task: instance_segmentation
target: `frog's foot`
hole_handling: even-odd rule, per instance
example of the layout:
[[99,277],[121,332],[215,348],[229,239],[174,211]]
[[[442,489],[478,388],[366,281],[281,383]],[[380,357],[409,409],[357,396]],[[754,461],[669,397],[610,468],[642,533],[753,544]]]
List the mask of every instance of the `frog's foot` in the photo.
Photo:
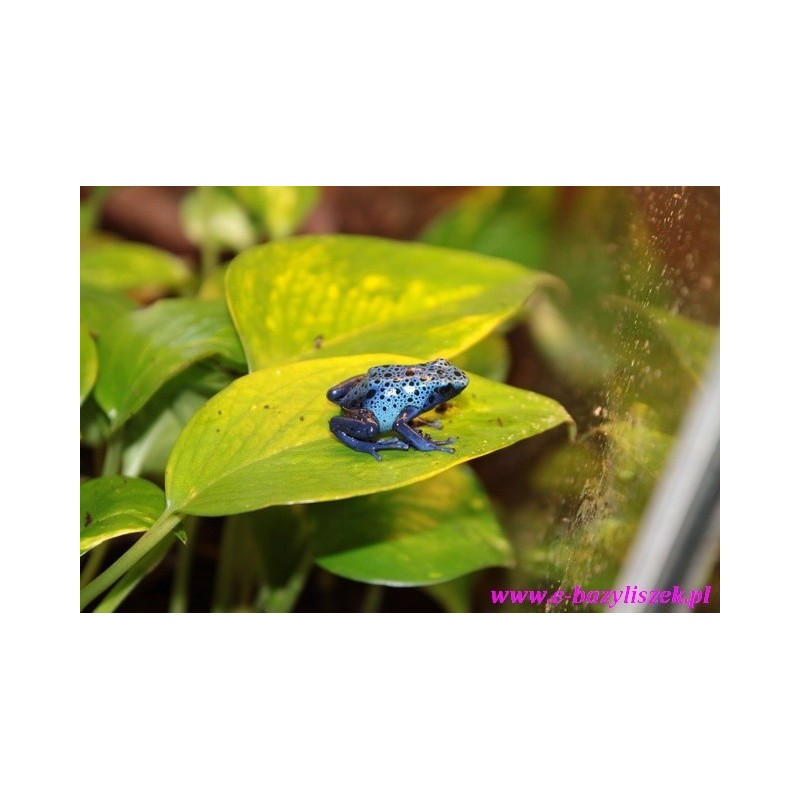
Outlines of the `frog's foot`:
[[445,440],[436,441],[430,438],[427,434],[423,435],[416,431],[412,426],[410,422],[418,412],[413,406],[407,406],[400,414],[393,425],[393,429],[410,445],[416,449],[422,451],[439,451],[451,453],[456,452],[453,448],[446,446],[454,443],[456,440],[452,437]]
[[369,453],[377,460],[381,462],[382,458],[377,451],[390,449],[397,450],[409,450],[409,444],[396,438],[386,439],[374,441],[366,441],[355,438],[342,431],[334,431],[334,435],[341,441],[349,447],[359,452]]
[[371,412],[362,412],[359,419],[340,416],[332,418],[329,423],[329,428],[338,439],[352,449],[357,451],[371,454],[377,460],[383,460],[377,451],[390,449],[399,450],[409,450],[409,444],[395,437],[374,440],[380,431],[376,421],[371,421]]
[[424,438],[426,442],[430,447],[421,448],[419,449],[434,450],[432,449],[443,451],[443,452],[454,453],[455,449],[446,445],[454,444],[458,439],[451,437],[445,440],[434,440],[426,435]]

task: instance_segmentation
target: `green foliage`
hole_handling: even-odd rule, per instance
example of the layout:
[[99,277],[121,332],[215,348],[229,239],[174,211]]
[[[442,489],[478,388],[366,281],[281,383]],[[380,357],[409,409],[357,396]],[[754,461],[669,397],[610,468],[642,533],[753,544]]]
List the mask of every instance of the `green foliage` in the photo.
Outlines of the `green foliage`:
[[543,268],[551,227],[554,191],[551,187],[486,187],[467,194],[453,209],[444,213],[427,228],[422,237],[426,243],[460,248],[478,253],[509,259],[534,268]]
[[487,187],[470,194],[431,225],[423,235],[426,242],[511,259],[533,268],[540,268],[546,263],[548,272],[554,273],[564,280],[555,293],[539,292],[530,306],[529,325],[540,350],[561,379],[583,391],[600,385],[611,377],[615,364],[597,333],[596,319],[603,312],[597,301],[601,294],[613,292],[619,288],[613,260],[602,247],[576,247],[574,236],[560,242],[554,221],[557,204],[556,191],[548,187]]
[[[325,398],[327,388],[380,363],[413,363],[433,356],[462,357],[461,365],[501,380],[508,369],[507,346],[493,331],[517,314],[528,296],[549,279],[506,261],[426,246],[359,237],[326,236],[276,242],[244,251],[227,269],[225,300],[165,299],[138,310],[122,289],[185,288],[189,279],[179,261],[148,247],[106,243],[84,253],[82,265],[82,366],[93,357],[90,330],[96,335],[99,376],[93,394],[111,426],[93,403],[82,419],[93,445],[107,435],[106,467],[118,464],[129,475],[147,474],[166,481],[166,498],[158,487],[140,478],[105,477],[83,484],[89,522],[82,534],[84,549],[122,533],[149,531],[134,548],[82,592],[83,606],[118,581],[98,610],[112,610],[166,554],[165,540],[182,515],[227,516],[215,608],[235,608],[231,580],[253,588],[251,601],[262,610],[286,610],[294,603],[313,560],[328,571],[366,582],[394,585],[423,585],[442,582],[486,566],[508,564],[512,553],[476,479],[460,464],[572,420],[556,401],[473,374],[469,388],[444,409],[427,415],[443,422],[442,438],[457,436],[456,453],[388,452],[380,463],[335,441],[327,422],[341,410]],[[237,249],[252,241],[236,205],[240,202],[274,239],[294,228],[314,200],[310,193],[237,186],[234,190],[200,190],[184,199],[183,216],[188,233],[204,248],[204,268],[219,246]],[[245,352],[252,373],[236,380],[213,364],[245,370]],[[311,502],[305,513],[266,507]],[[206,285],[217,284],[216,271],[207,273]],[[82,393],[91,385],[88,368]]]
[[529,272],[510,262],[425,246],[361,237],[302,237],[251,249],[237,257],[229,267],[226,280],[228,303],[252,370],[291,360],[375,352],[395,352],[412,354],[420,359],[454,355],[481,340],[518,310],[535,288],[548,281],[546,275]]
[[119,476],[108,476],[86,481],[80,485],[80,537],[81,555],[105,541],[125,534],[146,531],[162,513],[165,506],[164,492],[158,487],[144,479]]
[[443,416],[443,438],[458,436],[455,454],[440,452],[387,452],[380,463],[335,441],[328,430],[328,420],[340,410],[324,396],[331,386],[381,363],[415,363],[413,358],[395,355],[373,354],[297,362],[258,371],[238,380],[210,400],[190,421],[174,448],[167,470],[166,484],[169,510],[211,516],[241,513],[270,505],[338,499],[397,488],[435,475],[462,462],[493,451],[571,420],[568,414],[554,400],[472,375],[470,384]]
[[[576,445],[558,447],[546,455],[530,478],[533,495],[549,502],[525,505],[518,528],[514,521],[510,526],[522,556],[512,574],[508,585],[610,587],[673,445],[673,436],[705,371],[719,331],[675,312],[683,295],[671,296],[661,255],[652,244],[654,239],[629,194],[600,188],[576,190],[559,198],[539,190],[490,188],[473,193],[434,223],[425,234],[426,241],[507,258],[535,267],[543,263],[565,283],[554,291],[538,292],[529,305],[529,327],[538,349],[560,381],[589,405],[590,415],[578,420],[582,432]],[[552,225],[557,209],[570,206],[570,214],[562,225]]]
[[100,289],[113,290],[123,290],[136,288],[157,289],[176,289],[182,287],[189,281],[191,274],[183,262],[171,254],[146,245],[126,242],[103,245],[81,253],[80,276],[81,282]]
[[470,470],[459,466],[428,480],[388,492],[368,495],[341,502],[318,504],[312,508],[313,529],[311,541],[316,563],[336,574],[354,580],[391,586],[413,586],[440,583],[486,567],[508,565],[512,560],[511,548],[494,515],[485,492]]
[[[81,434],[98,477],[81,485],[81,554],[117,535],[145,532],[120,559],[98,576],[86,565],[80,605],[98,600],[97,611],[114,610],[166,556],[185,517],[224,516],[212,609],[289,611],[313,579],[335,577],[381,586],[421,586],[447,611],[469,611],[477,570],[505,566],[509,586],[550,586],[574,579],[586,586],[609,586],[668,454],[681,415],[704,370],[717,330],[675,314],[673,300],[651,277],[662,269],[646,236],[628,238],[611,227],[587,234],[589,220],[620,198],[595,189],[573,198],[568,225],[560,220],[566,204],[553,190],[492,187],[472,193],[428,228],[423,245],[356,236],[289,236],[299,229],[320,196],[314,187],[201,187],[185,195],[181,210],[183,229],[200,250],[200,281],[179,258],[145,245],[108,241],[95,229],[102,193],[81,211],[86,245],[81,258]],[[337,442],[327,424],[342,411],[325,397],[328,388],[377,364],[417,362],[445,356],[470,373],[470,386],[443,409],[424,415],[443,424],[435,438],[456,437],[455,452],[384,451],[380,463]],[[554,435],[529,480],[536,502],[496,518],[486,494],[466,462],[558,427],[576,428],[568,412],[554,399],[503,384],[511,362],[504,330],[526,321],[551,380],[581,397],[578,442]],[[622,204],[610,217],[637,221],[636,210]],[[193,552],[187,548],[178,557],[185,575]],[[220,254],[239,253],[225,269]],[[619,240],[629,242],[619,253],[607,244]],[[369,594],[363,608],[374,608],[376,596]],[[173,608],[187,608],[179,592]],[[105,547],[85,559],[98,561]]]
[[105,330],[121,316],[136,307],[135,302],[120,292],[111,291],[98,288],[89,284],[82,283],[80,289],[80,314],[81,320],[87,327],[90,332],[96,336]]
[[143,406],[165,382],[194,362],[216,356],[235,367],[244,369],[244,355],[224,303],[214,300],[168,299],[159,301],[148,308],[127,313],[105,332],[99,341],[100,360],[103,365],[95,394],[100,405],[106,412],[114,427],[118,427]]
[[125,445],[122,457],[122,474],[151,476],[162,482],[169,456],[179,435],[189,420],[210,397],[230,383],[231,375],[212,365],[197,364],[190,367],[160,389],[139,413],[129,421],[124,430]]

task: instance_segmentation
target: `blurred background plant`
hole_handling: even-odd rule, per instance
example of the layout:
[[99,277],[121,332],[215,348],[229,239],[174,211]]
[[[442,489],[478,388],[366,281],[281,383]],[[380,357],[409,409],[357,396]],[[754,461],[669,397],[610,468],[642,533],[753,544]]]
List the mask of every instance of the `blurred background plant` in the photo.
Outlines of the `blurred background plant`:
[[[467,611],[471,610],[542,611],[535,604],[491,606],[490,588],[611,588],[674,442],[675,434],[719,337],[719,192],[717,188],[365,187],[88,187],[81,190],[81,479],[114,478],[114,492],[137,492],[138,517],[116,521],[113,534],[89,543],[93,524],[83,504],[100,485],[89,481],[82,486],[82,586],[86,586],[129,545],[125,534],[150,528],[162,510],[166,462],[183,428],[199,408],[248,368],[240,343],[226,320],[224,278],[229,259],[257,243],[305,234],[350,233],[409,240],[508,259],[561,280],[540,285],[523,310],[466,352],[458,363],[476,374],[557,399],[577,423],[577,438],[572,443],[562,427],[520,441],[421,484],[391,493],[399,507],[416,509],[415,525],[430,532],[423,549],[404,551],[396,542],[408,542],[385,504],[377,508],[372,497],[303,506],[281,506],[229,517],[187,517],[175,530],[186,546],[169,536],[99,602],[107,610]],[[105,367],[126,350],[117,318],[143,306],[134,318],[160,345],[149,357],[159,361],[162,373],[149,389],[120,403],[113,380],[125,381],[125,367]],[[425,581],[404,569],[405,559],[438,564],[437,556],[453,570]],[[361,517],[364,524],[345,543],[336,535]],[[203,299],[203,313],[177,299],[154,303],[162,297]],[[197,327],[189,355],[180,345],[182,333]],[[718,564],[709,580],[718,588]],[[380,536],[372,523],[383,518]]]

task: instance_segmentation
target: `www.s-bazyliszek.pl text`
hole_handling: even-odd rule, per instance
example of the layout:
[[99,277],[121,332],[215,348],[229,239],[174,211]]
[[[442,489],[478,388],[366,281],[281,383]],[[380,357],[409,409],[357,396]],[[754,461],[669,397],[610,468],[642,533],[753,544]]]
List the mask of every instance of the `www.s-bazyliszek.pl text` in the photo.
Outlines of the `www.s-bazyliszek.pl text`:
[[612,609],[619,604],[628,605],[636,604],[663,605],[683,605],[690,609],[698,605],[705,605],[709,603],[712,586],[706,586],[702,589],[685,590],[676,584],[670,590],[656,589],[641,589],[637,586],[626,585],[624,589],[610,590],[586,590],[576,584],[570,594],[563,589],[558,589],[551,593],[546,590],[490,590],[492,603],[497,605],[507,603],[515,604],[554,605],[568,604],[577,605],[602,605]]

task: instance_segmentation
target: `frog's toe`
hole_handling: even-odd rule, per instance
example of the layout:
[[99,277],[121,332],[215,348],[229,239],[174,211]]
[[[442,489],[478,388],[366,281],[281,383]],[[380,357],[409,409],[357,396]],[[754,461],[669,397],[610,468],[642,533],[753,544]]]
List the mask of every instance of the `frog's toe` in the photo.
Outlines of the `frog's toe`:
[[382,439],[375,443],[382,449],[391,449],[408,450],[410,445],[406,442],[396,437],[390,437],[392,438]]
[[458,439],[451,437],[445,440],[431,440],[432,444],[436,445],[437,449],[447,445],[454,444]]
[[456,439],[451,437],[445,440],[436,441],[432,440],[430,442],[434,449],[438,451],[450,453],[454,453],[455,452],[454,448],[447,446],[454,443],[455,443]]

